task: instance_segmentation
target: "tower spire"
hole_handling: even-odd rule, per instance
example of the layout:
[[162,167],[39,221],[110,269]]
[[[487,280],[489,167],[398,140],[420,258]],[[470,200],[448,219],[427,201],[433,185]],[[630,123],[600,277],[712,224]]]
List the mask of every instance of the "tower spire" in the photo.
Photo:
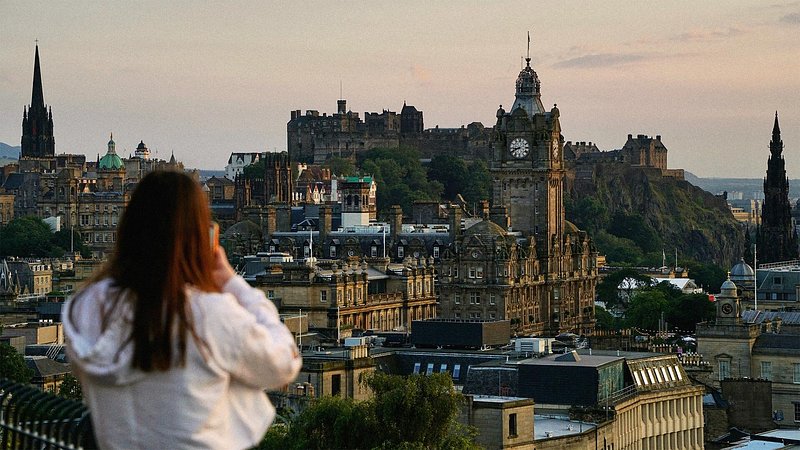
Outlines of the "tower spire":
[[780,131],[778,117],[778,113],[776,110],[775,115],[775,117],[773,129],[772,133],[773,139],[774,142],[778,142],[781,140],[780,135]]
[[530,31],[528,31],[527,49],[526,60],[529,66],[530,60],[530,46],[531,40],[530,35]]
[[35,109],[40,107],[44,110],[44,104],[42,83],[41,74],[38,44],[37,42],[35,53],[35,58],[33,82],[31,108]]

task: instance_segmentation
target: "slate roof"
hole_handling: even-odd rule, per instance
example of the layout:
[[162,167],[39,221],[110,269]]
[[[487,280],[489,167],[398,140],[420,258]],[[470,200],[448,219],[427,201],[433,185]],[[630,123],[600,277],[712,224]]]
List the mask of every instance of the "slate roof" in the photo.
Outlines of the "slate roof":
[[760,335],[756,340],[753,349],[753,354],[772,355],[795,355],[800,356],[800,335],[766,333]]

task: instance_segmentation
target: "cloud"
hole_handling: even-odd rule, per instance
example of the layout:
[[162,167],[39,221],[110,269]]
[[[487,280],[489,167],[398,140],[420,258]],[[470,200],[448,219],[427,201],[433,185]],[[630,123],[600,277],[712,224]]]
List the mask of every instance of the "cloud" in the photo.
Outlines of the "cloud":
[[603,54],[590,54],[564,60],[553,65],[557,68],[594,68],[620,66],[649,59],[647,55],[635,53],[607,53]]
[[800,13],[790,13],[781,17],[780,22],[782,23],[794,25],[800,25]]
[[430,81],[430,73],[428,69],[417,64],[413,64],[410,68],[410,72],[412,79],[418,82],[422,83],[426,83]]
[[715,40],[738,36],[745,34],[747,31],[743,29],[735,27],[730,27],[727,29],[721,30],[717,29],[711,30],[694,30],[678,34],[671,37],[670,40],[684,42],[693,42]]

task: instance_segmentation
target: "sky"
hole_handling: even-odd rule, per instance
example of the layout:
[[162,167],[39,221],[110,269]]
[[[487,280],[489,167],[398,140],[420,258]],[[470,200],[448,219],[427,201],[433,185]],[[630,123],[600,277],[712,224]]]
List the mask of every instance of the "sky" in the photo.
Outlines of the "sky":
[[671,1],[395,1],[346,2],[230,1],[44,2],[0,0],[0,141],[19,146],[23,107],[30,103],[35,40],[39,42],[45,102],[52,107],[57,153],[105,154],[109,134],[113,132],[117,152],[127,157],[142,139],[158,158],[168,159],[172,152],[189,167],[223,170],[230,153],[286,150],[286,124],[295,109],[334,113],[340,93],[354,112],[400,110],[404,101],[423,111],[425,127],[456,127],[476,121],[493,126],[498,105],[510,106],[514,99],[514,85],[531,31],[531,63],[541,79],[542,100],[547,108],[558,103],[565,140],[595,142],[602,151],[620,148],[629,134],[660,135],[668,150],[668,165],[705,177],[760,178],[765,174],[775,110],[779,113],[788,177],[800,179],[800,1],[757,0]]

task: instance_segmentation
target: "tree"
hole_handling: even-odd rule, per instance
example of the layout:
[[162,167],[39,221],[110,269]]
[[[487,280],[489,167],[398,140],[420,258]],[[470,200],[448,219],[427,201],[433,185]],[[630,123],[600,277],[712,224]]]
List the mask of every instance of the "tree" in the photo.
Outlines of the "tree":
[[718,266],[711,263],[702,263],[692,260],[684,262],[684,264],[688,271],[691,278],[694,279],[697,285],[702,287],[708,291],[706,292],[719,292],[720,285],[727,279],[727,272]]
[[0,377],[15,381],[21,383],[30,383],[33,372],[26,364],[23,355],[19,354],[15,348],[7,344],[0,344]]
[[415,149],[402,148],[396,149],[373,149],[359,155],[359,163],[362,173],[374,175],[377,186],[377,201],[379,211],[386,212],[394,204],[400,205],[405,212],[410,212],[413,202],[418,200],[431,201],[436,201],[440,199],[443,187],[439,181],[429,181],[426,170],[419,161],[419,154]]
[[452,380],[447,374],[417,375],[403,377],[375,372],[365,376],[362,380],[373,392],[375,397],[362,403],[338,397],[324,397],[316,401],[292,421],[287,429],[280,427],[273,427],[262,442],[259,449],[326,449],[331,448],[354,449],[478,449],[474,442],[474,431],[458,423],[456,419],[461,408],[463,397],[453,389]]
[[467,168],[467,178],[465,181],[462,194],[463,198],[469,203],[473,203],[482,200],[486,200],[491,198],[492,190],[492,178],[488,168],[485,162],[481,160],[477,160],[470,163]]
[[567,209],[565,203],[565,209],[567,216],[575,225],[593,235],[608,226],[609,216],[608,208],[596,198],[591,196],[587,196],[582,198],[576,202],[573,208]]
[[710,301],[707,294],[682,294],[671,302],[668,311],[666,315],[666,319],[671,326],[682,331],[695,332],[697,323],[710,321],[713,320],[716,314],[716,307],[714,303]]
[[615,236],[632,240],[643,252],[652,252],[662,248],[661,239],[652,227],[638,214],[628,214],[619,211],[613,215],[607,231]]
[[62,382],[59,387],[57,394],[58,396],[70,399],[77,400],[82,400],[82,387],[79,381],[76,377],[71,374],[67,374]]
[[626,311],[626,322],[629,327],[636,327],[651,330],[657,330],[663,314],[667,314],[669,303],[665,294],[661,291],[654,289],[648,289],[637,292],[630,302]]
[[62,257],[70,248],[70,244],[85,257],[91,256],[91,251],[83,242],[79,233],[72,231],[72,243],[70,239],[71,230],[63,229],[54,233],[49,226],[40,218],[32,216],[28,216],[14,219],[0,230],[0,255],[4,256],[35,257]]
[[[624,268],[611,273],[605,277],[597,284],[596,293],[599,300],[605,302],[607,307],[619,305],[633,297],[633,290],[639,286],[648,286],[652,284],[652,279],[649,277],[640,273],[634,269],[628,268]],[[625,279],[629,279],[633,282],[621,287],[624,291],[622,297],[620,294],[620,286]]]
[[608,262],[620,265],[636,265],[642,260],[643,256],[642,250],[632,240],[612,235],[604,230],[600,230],[593,238],[598,251],[605,254]]
[[357,173],[357,169],[354,163],[349,159],[338,157],[332,157],[323,163],[323,167],[330,169],[331,175],[346,176],[352,176]]

